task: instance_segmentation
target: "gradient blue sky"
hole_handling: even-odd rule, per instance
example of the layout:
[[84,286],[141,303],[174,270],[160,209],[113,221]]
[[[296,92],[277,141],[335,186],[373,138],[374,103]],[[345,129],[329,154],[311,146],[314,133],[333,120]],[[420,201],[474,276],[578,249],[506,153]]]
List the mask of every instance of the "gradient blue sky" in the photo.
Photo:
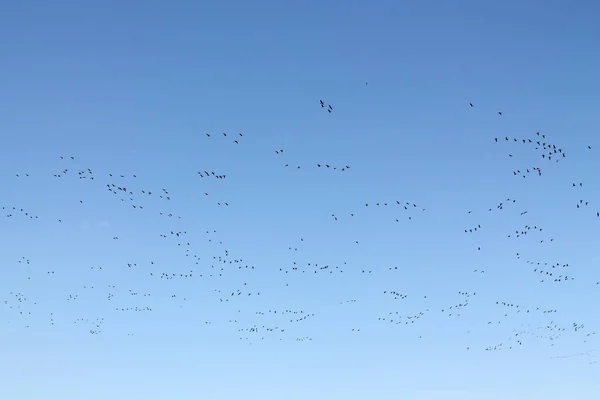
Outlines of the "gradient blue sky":
[[[351,399],[600,399],[597,331],[600,294],[597,243],[600,226],[598,110],[600,106],[599,4],[589,1],[377,1],[362,1],[82,2],[5,2],[0,8],[0,206],[4,207],[0,220],[2,277],[0,281],[0,398],[15,399]],[[557,163],[543,159],[532,145],[512,142],[512,138],[533,138],[538,131],[568,155]],[[576,280],[544,283],[528,261],[564,265],[553,272]],[[518,238],[508,235],[527,226],[544,228]],[[126,187],[133,195],[109,193],[105,184]],[[521,178],[512,172],[535,167],[544,172]],[[225,179],[199,178],[198,170],[227,175]],[[191,278],[162,279],[160,273],[190,274]],[[352,167],[346,171],[318,168],[315,164]],[[521,312],[495,304],[499,301],[519,305]],[[319,100],[334,106],[331,115],[319,106]],[[395,200],[417,204],[405,211]],[[139,306],[152,311],[116,311]],[[468,235],[463,230],[479,225],[483,228]],[[395,300],[390,291],[407,295]],[[158,197],[165,188],[170,199]]]

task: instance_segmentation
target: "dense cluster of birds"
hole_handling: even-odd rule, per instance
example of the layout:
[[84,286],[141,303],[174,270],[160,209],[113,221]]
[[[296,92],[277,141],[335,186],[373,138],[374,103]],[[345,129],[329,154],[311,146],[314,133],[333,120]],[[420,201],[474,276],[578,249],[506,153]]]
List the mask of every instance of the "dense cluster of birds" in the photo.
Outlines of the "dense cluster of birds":
[[[169,245],[186,261],[174,263],[145,254],[116,266],[98,265],[94,259],[88,268],[77,271],[79,284],[60,298],[67,303],[80,303],[91,293],[97,293],[109,306],[110,311],[124,313],[151,314],[164,307],[164,303],[149,303],[158,296],[175,307],[184,308],[189,304],[187,296],[176,293],[178,286],[200,281],[215,302],[215,307],[226,304],[234,315],[227,318],[227,324],[233,325],[239,339],[250,343],[271,338],[301,342],[317,340],[308,333],[295,328],[316,319],[319,314],[318,309],[267,308],[249,311],[240,306],[250,299],[265,297],[265,290],[248,283],[260,267],[231,252],[216,229],[206,230],[200,238],[192,235],[193,228],[172,204],[175,194],[165,187],[148,185],[137,174],[108,172],[80,166],[76,156],[57,155],[58,169],[48,172],[47,178],[63,181],[71,179],[90,182],[88,195],[75,198],[63,215],[45,215],[14,204],[2,205],[4,219],[51,220],[58,224],[72,223],[68,212],[75,207],[87,207],[89,202],[104,199],[101,191],[89,192],[101,187],[106,198],[148,218],[152,215],[166,220],[166,229],[149,233],[157,239],[150,247]],[[556,308],[517,304],[510,299],[488,299],[473,290],[458,290],[453,300],[442,299],[432,290],[420,292],[414,287],[409,291],[384,289],[377,295],[390,304],[390,310],[383,314],[372,313],[373,320],[383,324],[401,326],[418,325],[433,317],[462,318],[474,303],[487,303],[496,313],[480,321],[480,327],[501,324],[520,324],[503,340],[479,348],[486,351],[512,350],[534,340],[545,342],[551,347],[568,334],[579,335],[582,343],[587,343],[596,333],[578,321],[566,326],[553,318],[561,312]],[[80,316],[70,321],[60,320],[58,310],[42,311],[41,301],[31,301],[33,293],[12,290],[4,294],[2,321],[30,329],[35,325],[69,323],[83,327],[90,335],[100,335],[106,331],[108,316]],[[293,282],[292,277],[322,275],[337,277],[352,275],[371,276],[383,272],[372,266],[350,266],[347,261],[301,258],[310,242],[299,236],[288,248],[292,258],[280,262],[275,271],[284,277],[283,291]],[[378,212],[395,223],[417,220],[420,215],[427,215],[427,209],[411,199],[356,199],[354,212],[332,212],[330,218],[338,224],[363,218],[376,218]],[[498,145],[527,147],[540,159],[556,164],[567,158],[566,150],[548,139],[544,133],[536,132],[529,137],[495,137],[492,142]],[[512,209],[518,217],[526,218],[529,210],[519,209],[520,202],[512,198],[507,198],[494,206],[480,210],[463,210],[472,220],[461,229],[473,241],[473,250],[483,253],[485,249],[476,240],[490,229],[485,213]],[[538,282],[567,284],[575,280],[568,262],[526,261],[517,252],[516,259],[526,263]],[[22,254],[14,263],[14,268],[23,280],[55,279],[74,272],[62,270],[58,265],[47,269],[41,261]],[[524,221],[503,233],[509,238],[524,242],[534,238],[536,245],[553,243],[554,239],[537,223]],[[137,288],[129,287],[131,283],[107,281],[103,274],[114,268],[137,274]],[[543,177],[542,168],[527,161],[507,173],[524,178],[531,176]],[[223,140],[239,146],[247,137],[242,133],[206,133],[206,140]],[[225,172],[205,167],[191,172],[204,181],[229,179]],[[344,172],[351,169],[351,165],[322,162],[313,166],[318,169]],[[534,314],[549,317],[547,324],[533,325],[521,318]],[[340,306],[351,308],[360,306],[361,299],[337,299]],[[161,293],[151,293],[142,286],[149,283],[162,282],[164,289]],[[235,204],[216,195],[212,205],[235,208]],[[584,209],[595,203],[579,197],[575,203],[576,209]],[[271,153],[273,157],[284,158],[289,154],[279,147]],[[346,328],[354,334],[365,331],[354,322]],[[106,237],[118,242],[121,235],[111,228]],[[555,359],[579,356],[591,356],[591,351],[555,357]],[[388,273],[399,273],[403,268],[396,265],[384,267]],[[17,179],[32,179],[33,173],[14,173]],[[320,99],[320,107],[331,114],[334,108]],[[358,238],[347,241],[346,246],[359,246],[362,242]],[[483,275],[487,269],[482,265],[471,271]],[[574,181],[571,186],[576,189],[584,188],[583,182]],[[516,161],[516,152],[509,149],[507,155]],[[203,325],[214,326],[216,321],[204,320]],[[202,189],[203,197],[214,197]],[[473,345],[467,345],[464,350],[472,351]],[[46,318],[33,318],[45,312]],[[594,210],[594,215],[600,218],[600,211]],[[208,251],[216,251],[215,255],[207,256]],[[6,223],[0,229],[10,229]]]

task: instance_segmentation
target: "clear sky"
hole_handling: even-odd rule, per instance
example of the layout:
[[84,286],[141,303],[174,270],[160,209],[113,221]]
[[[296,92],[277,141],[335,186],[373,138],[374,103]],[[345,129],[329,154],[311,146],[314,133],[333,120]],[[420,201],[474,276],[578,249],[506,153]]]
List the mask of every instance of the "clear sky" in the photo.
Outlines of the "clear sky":
[[0,399],[179,399],[447,399],[600,399],[598,335],[600,200],[600,142],[599,5],[591,1],[239,1],[54,1],[4,2],[0,8],[0,264]]

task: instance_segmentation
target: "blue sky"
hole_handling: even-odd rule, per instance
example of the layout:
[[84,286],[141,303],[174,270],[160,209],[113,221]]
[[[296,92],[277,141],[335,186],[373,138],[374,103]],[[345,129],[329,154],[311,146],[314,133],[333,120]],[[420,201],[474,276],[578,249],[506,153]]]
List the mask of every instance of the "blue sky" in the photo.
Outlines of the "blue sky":
[[[600,294],[596,237],[600,229],[598,109],[598,5],[592,2],[531,1],[309,2],[190,2],[10,2],[0,9],[0,175],[2,182],[0,313],[0,397],[15,399],[229,399],[243,396],[249,399],[598,399],[597,306]],[[546,159],[536,141],[561,149],[552,160]],[[560,274],[570,280],[552,282]]]

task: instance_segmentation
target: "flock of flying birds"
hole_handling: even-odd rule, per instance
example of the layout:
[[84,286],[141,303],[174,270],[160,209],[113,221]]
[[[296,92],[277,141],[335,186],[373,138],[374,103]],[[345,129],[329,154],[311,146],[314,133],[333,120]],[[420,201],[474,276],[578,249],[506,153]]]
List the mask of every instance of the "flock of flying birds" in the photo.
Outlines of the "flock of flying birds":
[[[248,284],[245,279],[262,268],[237,256],[233,256],[216,229],[204,230],[202,249],[218,247],[218,253],[210,258],[201,253],[198,238],[189,234],[194,228],[171,206],[173,194],[166,188],[145,186],[137,175],[108,172],[96,173],[95,169],[81,166],[75,156],[59,156],[61,167],[56,171],[49,171],[47,178],[59,181],[85,181],[93,185],[95,201],[103,196],[137,213],[151,213],[165,220],[169,228],[152,233],[158,240],[150,246],[169,245],[182,256],[178,267],[150,256],[140,257],[116,266],[99,265],[92,259],[87,269],[78,271],[82,284],[61,295],[62,302],[77,304],[90,293],[98,294],[107,305],[107,310],[116,313],[152,314],[157,309],[148,301],[161,296],[182,309],[188,302],[188,297],[175,294],[177,286],[199,281],[207,283],[216,303],[234,304],[226,323],[233,326],[238,338],[249,343],[272,338],[302,342],[313,341],[313,337],[294,328],[318,317],[318,310],[293,309],[275,306],[247,313],[239,306],[250,299],[265,297],[265,290]],[[92,335],[103,334],[110,314],[61,319],[57,310],[44,310],[44,300],[34,291],[27,292],[24,283],[44,279],[55,279],[66,272],[55,266],[46,268],[41,260],[33,261],[27,254],[14,261],[12,269],[16,287],[4,294],[2,313],[3,322],[25,328],[56,326],[60,323],[81,326]],[[542,341],[551,346],[568,334],[579,335],[584,344],[597,334],[578,321],[563,326],[552,318],[561,310],[533,305],[515,304],[509,299],[499,299],[489,305],[498,309],[499,313],[481,325],[503,324],[512,316],[544,315],[549,318],[547,323],[538,326],[524,322],[503,341],[485,346],[479,350],[492,351],[511,350],[534,340]],[[418,309],[405,309],[400,305],[385,314],[373,313],[373,321],[388,325],[411,326],[435,315],[459,319],[480,296],[476,291],[457,290],[453,300],[444,301],[442,305],[431,303],[431,296],[424,293],[417,296],[390,289],[378,294],[398,304],[412,299],[419,304]],[[543,133],[537,132],[528,137],[494,137],[493,143],[506,146],[508,157],[514,157],[513,146],[527,147],[539,156],[537,164],[514,169],[511,175],[523,178],[543,176],[543,163],[559,163],[568,157],[564,149],[551,141]],[[355,212],[331,215],[332,220],[351,219],[361,215],[370,217],[375,209],[392,210],[391,222],[409,221],[428,210],[410,199],[381,199],[377,201],[358,201]],[[351,268],[346,261],[328,262],[301,260],[297,258],[277,268],[275,272],[284,275],[288,287],[294,274],[324,274],[337,276],[355,274],[374,275],[374,268]],[[576,279],[570,272],[569,263],[524,260],[539,283],[565,284]],[[69,220],[69,215],[44,215],[19,205],[1,204],[3,214],[1,229],[9,230],[13,220],[50,220],[62,225]],[[108,282],[102,275],[112,268],[135,271],[140,281],[152,285],[159,281],[165,282],[167,289],[160,294],[129,287],[130,283]],[[548,244],[554,241],[540,225],[524,222],[505,235],[512,240],[527,240],[532,237],[536,242]],[[238,147],[247,138],[243,133],[223,134],[206,133],[206,140],[224,140]],[[228,174],[205,167],[194,172],[199,180],[228,180]],[[312,166],[318,169],[344,172],[351,169],[351,165],[322,162]],[[214,197],[213,206],[233,207],[230,201],[213,194],[210,190],[202,191],[204,198]],[[462,229],[466,235],[476,235],[487,227],[478,221]],[[508,198],[486,211],[500,211],[518,204],[518,200]],[[357,299],[338,299],[341,307],[353,307],[361,302]],[[72,200],[71,207],[85,207],[88,200],[84,196]],[[303,237],[287,248],[295,254],[305,244]],[[591,202],[583,197],[573,205],[578,209],[587,209]],[[278,148],[272,151],[277,159],[287,157],[284,149]],[[16,172],[15,179],[32,179],[31,173]],[[320,100],[320,108],[332,113],[332,105]],[[232,283],[228,286],[214,287],[217,279]],[[353,334],[359,334],[361,327],[354,326],[346,328]],[[572,182],[572,188],[583,188],[583,182]],[[571,355],[594,357],[591,351]],[[476,268],[473,273],[486,274],[485,268]],[[110,234],[113,241],[119,241],[120,234]],[[600,218],[600,209],[589,213]],[[202,323],[211,327],[214,321],[206,320]],[[387,271],[397,271],[399,266],[391,266]],[[283,167],[289,167],[291,163],[284,160]],[[476,245],[477,252],[482,250],[482,245]],[[472,345],[464,350],[473,351]],[[515,259],[522,260],[518,252]],[[519,212],[522,217],[527,210]],[[360,244],[358,239],[352,245]]]

